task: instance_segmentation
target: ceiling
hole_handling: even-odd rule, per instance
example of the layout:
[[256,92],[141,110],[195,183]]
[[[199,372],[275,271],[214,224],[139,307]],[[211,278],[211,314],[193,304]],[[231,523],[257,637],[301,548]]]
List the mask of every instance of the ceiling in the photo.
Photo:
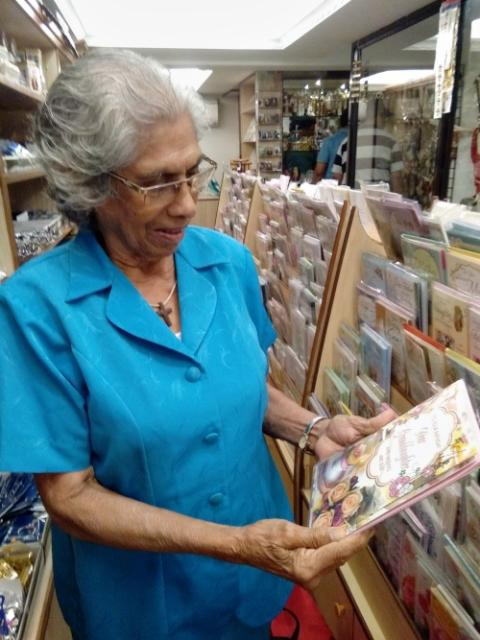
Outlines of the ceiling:
[[[201,94],[222,95],[236,88],[241,81],[257,70],[311,71],[349,69],[352,42],[361,38],[427,4],[425,0],[352,0],[344,6],[339,2],[340,9],[289,46],[282,49],[230,50],[222,49],[211,50],[201,49],[158,48],[134,49],[140,53],[154,57],[166,65],[172,67],[190,66],[213,69],[213,73],[201,87]],[[409,59],[413,65],[417,59],[422,66],[422,59],[429,65],[433,53],[427,55],[423,52],[411,52],[406,56],[402,56],[402,65]],[[396,58],[392,48],[378,45],[382,53],[378,62],[380,68],[383,55],[395,65]],[[290,11],[295,22],[293,6],[283,0],[278,0],[279,11]],[[417,41],[435,34],[430,32],[431,28],[423,29],[419,28]],[[242,7],[230,7],[233,19],[235,11],[241,11]],[[436,26],[438,20],[435,16],[432,23]]]

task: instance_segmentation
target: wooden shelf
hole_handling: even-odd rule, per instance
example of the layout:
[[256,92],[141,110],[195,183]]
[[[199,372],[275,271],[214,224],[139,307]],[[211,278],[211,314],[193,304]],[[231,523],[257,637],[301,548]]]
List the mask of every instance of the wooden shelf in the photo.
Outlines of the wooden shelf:
[[25,169],[12,171],[8,173],[4,173],[1,177],[7,185],[28,181],[39,179],[45,177],[45,173],[42,169],[38,168],[32,168],[30,169]]
[[11,110],[20,109],[31,109],[36,107],[43,102],[44,98],[43,94],[33,91],[27,87],[20,84],[0,74],[0,108]]
[[366,548],[356,554],[337,571],[352,599],[357,616],[361,619],[366,629],[375,640],[391,640],[395,638],[406,640],[420,640],[420,637],[398,597],[370,550]]
[[39,48],[43,50],[54,49],[59,50],[63,57],[69,61],[73,61],[75,57],[71,50],[67,47],[61,37],[45,20],[40,11],[40,5],[34,1],[24,0],[0,0],[0,12],[2,28],[9,36],[14,38],[19,48],[28,47],[35,48]]

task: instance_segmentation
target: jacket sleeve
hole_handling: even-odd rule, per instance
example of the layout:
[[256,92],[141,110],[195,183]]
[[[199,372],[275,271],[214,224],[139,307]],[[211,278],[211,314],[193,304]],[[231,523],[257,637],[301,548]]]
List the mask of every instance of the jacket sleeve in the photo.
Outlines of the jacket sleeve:
[[48,316],[23,306],[20,300],[0,293],[0,471],[23,472],[65,472],[82,470],[90,466],[90,444],[88,418],[85,408],[86,393],[76,385],[72,358],[67,339],[48,322]]

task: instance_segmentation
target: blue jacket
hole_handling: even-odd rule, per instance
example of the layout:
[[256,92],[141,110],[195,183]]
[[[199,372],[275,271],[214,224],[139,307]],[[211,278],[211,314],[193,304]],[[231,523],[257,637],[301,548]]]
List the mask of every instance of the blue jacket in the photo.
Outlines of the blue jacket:
[[[83,232],[73,241],[25,264],[0,289],[0,470],[24,472],[71,472],[92,466],[99,484],[136,500],[209,521],[239,526],[269,517],[291,518],[288,502],[261,431],[267,404],[266,383],[267,366],[266,351],[276,336],[262,304],[256,273],[250,254],[242,245],[216,232],[190,227],[175,256],[181,317],[182,341],[158,318],[134,286],[111,261],[90,232]],[[253,626],[268,622],[281,609],[292,587],[288,582],[252,568],[193,555],[134,552],[80,541],[54,526],[53,541],[55,583],[60,605],[76,637],[85,640],[139,639],[213,640],[220,629],[236,618]]]

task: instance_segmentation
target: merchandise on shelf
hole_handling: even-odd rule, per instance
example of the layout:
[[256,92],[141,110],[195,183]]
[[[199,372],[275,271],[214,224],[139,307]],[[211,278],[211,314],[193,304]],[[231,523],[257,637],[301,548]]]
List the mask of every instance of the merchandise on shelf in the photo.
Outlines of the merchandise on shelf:
[[[323,401],[333,413],[359,413],[368,417],[379,412],[391,386],[393,401],[408,406],[431,402],[432,394],[446,393],[448,385],[465,385],[469,395],[461,408],[471,403],[477,416],[480,405],[480,369],[477,343],[480,321],[480,225],[475,214],[464,206],[437,202],[428,212],[408,199],[386,192],[383,185],[365,187],[365,192],[349,191],[350,202],[359,206],[361,218],[373,220],[387,256],[366,252],[361,256],[355,318],[352,324],[344,323],[339,327],[333,350],[333,366],[323,370]],[[373,545],[375,552],[422,636],[428,638],[445,624],[446,615],[464,622],[465,637],[478,638],[480,581],[478,515],[480,511],[480,491],[476,472],[459,482],[444,486],[430,496],[411,506],[411,512],[393,516],[380,525]],[[448,446],[455,447],[455,454],[432,456],[431,469],[424,470],[428,483],[437,483],[437,466],[451,464],[467,441],[450,438]],[[400,473],[395,492],[404,508],[417,470]],[[410,415],[416,419],[423,414],[415,407]],[[441,418],[448,420],[455,414],[446,411]],[[466,462],[458,471],[463,474],[469,469]],[[389,363],[391,379],[387,381]],[[354,493],[360,486],[348,489]]]
[[236,239],[240,242],[244,241],[246,229],[254,187],[258,178],[254,175],[233,171],[226,171],[224,175],[224,180],[227,185],[227,197],[226,201],[219,212],[220,216],[220,230]]
[[0,139],[0,153],[5,173],[13,172],[18,170],[35,168],[37,166],[37,161],[35,156],[28,148],[21,144],[12,140],[4,139]]
[[48,518],[37,491],[32,474],[0,473],[0,639],[5,640],[13,640],[20,638],[26,612],[35,584],[35,579],[42,564],[48,528]]
[[271,371],[275,384],[280,388],[287,389],[298,398],[302,393],[316,329],[316,325],[327,275],[329,262],[338,225],[338,217],[333,203],[334,197],[331,192],[318,191],[315,198],[299,190],[286,193],[272,186],[259,184],[262,197],[263,209],[259,216],[259,228],[256,234],[256,247],[255,254],[259,262],[260,274],[266,285],[266,306],[279,336],[270,354]]
[[18,255],[22,262],[44,251],[54,245],[60,239],[64,236],[69,227],[64,216],[60,214],[55,214],[40,210],[19,213],[13,222],[14,232]]
[[43,71],[42,54],[41,49],[32,49],[18,50],[14,38],[9,38],[5,32],[1,32],[0,37],[0,75],[13,82],[27,87],[33,91],[40,93],[44,93],[46,89],[46,83]]

